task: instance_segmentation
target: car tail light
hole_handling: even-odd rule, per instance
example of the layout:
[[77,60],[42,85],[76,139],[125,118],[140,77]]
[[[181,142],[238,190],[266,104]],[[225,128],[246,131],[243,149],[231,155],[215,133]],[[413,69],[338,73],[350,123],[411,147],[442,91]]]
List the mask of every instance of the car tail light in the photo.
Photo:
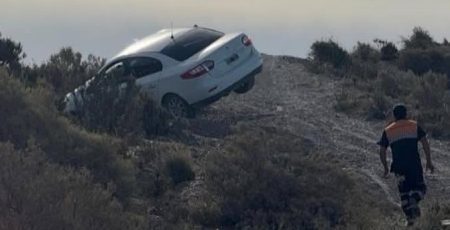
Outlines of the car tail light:
[[201,64],[189,70],[181,75],[181,78],[184,79],[192,79],[201,76],[206,73],[210,71],[214,68],[214,62],[212,61],[206,61]]
[[252,42],[250,38],[246,35],[245,34],[242,38],[242,42],[245,46],[249,46],[252,45]]

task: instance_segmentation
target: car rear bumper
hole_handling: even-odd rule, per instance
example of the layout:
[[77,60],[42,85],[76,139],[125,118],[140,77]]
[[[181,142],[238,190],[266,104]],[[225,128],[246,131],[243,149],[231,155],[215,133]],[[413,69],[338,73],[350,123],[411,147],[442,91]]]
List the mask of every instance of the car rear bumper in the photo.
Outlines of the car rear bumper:
[[212,96],[190,105],[195,108],[200,108],[208,105],[218,100],[222,97],[227,95],[235,89],[247,81],[252,77],[262,72],[263,68],[263,67],[262,63],[261,65],[248,74],[240,80],[223,90],[216,94]]

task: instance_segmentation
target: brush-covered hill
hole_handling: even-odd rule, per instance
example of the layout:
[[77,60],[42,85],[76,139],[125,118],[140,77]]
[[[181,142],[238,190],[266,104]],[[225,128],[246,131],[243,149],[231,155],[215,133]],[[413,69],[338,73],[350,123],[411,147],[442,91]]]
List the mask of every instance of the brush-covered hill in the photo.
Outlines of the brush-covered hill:
[[[386,116],[392,103],[401,99],[411,102],[435,85],[445,93],[449,90],[441,85],[442,75],[431,73],[419,77],[413,72],[406,72],[397,67],[396,55],[383,50],[387,43],[379,50],[371,48],[362,57],[340,50],[341,55],[331,55],[344,59],[333,63],[333,59],[313,57],[307,60],[293,57],[264,55],[264,71],[257,76],[255,88],[245,95],[232,94],[199,112],[195,119],[176,121],[139,94],[126,95],[129,102],[112,113],[93,110],[85,117],[65,117],[57,108],[64,93],[85,81],[102,63],[102,59],[91,56],[86,59],[69,48],[63,49],[41,65],[21,66],[20,59],[5,59],[0,68],[0,208],[0,229],[397,229],[404,225],[393,178],[383,179],[376,143],[383,127],[390,120]],[[433,175],[426,175],[429,190],[418,229],[439,229],[439,220],[450,214],[448,203],[450,196],[450,143],[446,139],[445,120],[430,122],[432,118],[446,113],[431,107],[426,107],[427,114],[414,114],[427,123],[427,127],[436,139],[431,139],[432,153],[437,172]],[[418,77],[422,81],[404,88],[400,79]],[[10,42],[16,53],[22,53],[19,43]],[[374,94],[388,85],[394,90],[383,90],[381,94]],[[337,47],[325,40],[325,48]]]

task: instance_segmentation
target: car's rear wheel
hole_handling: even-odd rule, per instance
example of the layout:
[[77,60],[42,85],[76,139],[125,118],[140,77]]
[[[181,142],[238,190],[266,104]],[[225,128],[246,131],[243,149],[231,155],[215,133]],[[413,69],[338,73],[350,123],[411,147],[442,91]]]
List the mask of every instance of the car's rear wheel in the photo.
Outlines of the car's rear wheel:
[[247,81],[234,90],[235,93],[242,94],[246,93],[252,89],[255,83],[255,76],[250,76]]
[[194,110],[185,100],[178,96],[173,94],[168,94],[170,95],[165,96],[163,100],[163,105],[174,117],[179,118],[191,118],[195,117],[195,112]]

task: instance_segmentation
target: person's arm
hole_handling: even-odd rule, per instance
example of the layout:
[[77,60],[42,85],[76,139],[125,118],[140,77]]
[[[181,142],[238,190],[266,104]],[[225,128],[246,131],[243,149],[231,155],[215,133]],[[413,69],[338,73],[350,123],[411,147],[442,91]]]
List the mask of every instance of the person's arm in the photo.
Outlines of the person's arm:
[[383,173],[384,178],[387,178],[389,174],[389,169],[387,161],[387,149],[389,145],[389,140],[388,140],[386,132],[384,131],[380,140],[380,141],[376,143],[380,146],[379,157],[380,155],[380,160],[383,166],[384,170],[384,175]]
[[383,176],[386,178],[388,177],[389,173],[389,169],[387,161],[387,148],[383,146],[380,146],[380,152],[379,150],[380,160],[384,168],[384,172]]
[[429,172],[433,173],[434,171],[434,167],[432,163],[431,156],[430,146],[426,136],[422,138],[421,137],[420,141],[422,144],[423,149],[426,157],[426,169],[431,171]]

